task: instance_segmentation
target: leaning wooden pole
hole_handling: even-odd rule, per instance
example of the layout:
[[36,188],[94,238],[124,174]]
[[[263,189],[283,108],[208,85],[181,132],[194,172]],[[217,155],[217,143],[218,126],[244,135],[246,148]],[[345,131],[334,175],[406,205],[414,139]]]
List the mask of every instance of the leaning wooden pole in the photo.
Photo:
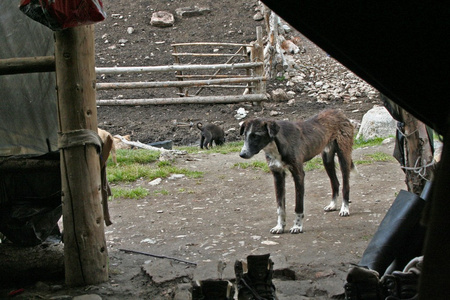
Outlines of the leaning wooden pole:
[[94,29],[92,25],[76,27],[55,32],[55,61],[57,84],[59,129],[60,133],[62,188],[65,278],[66,284],[70,286],[79,286],[100,283],[108,280],[108,259],[104,229],[104,221],[101,202],[101,174],[98,150],[97,136],[91,133],[97,131],[96,87],[96,80],[94,50]]

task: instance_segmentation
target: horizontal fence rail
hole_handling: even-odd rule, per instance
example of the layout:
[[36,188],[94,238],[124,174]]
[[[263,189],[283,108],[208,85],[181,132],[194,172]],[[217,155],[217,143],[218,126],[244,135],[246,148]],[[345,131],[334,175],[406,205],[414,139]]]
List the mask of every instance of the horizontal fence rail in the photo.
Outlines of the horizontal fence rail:
[[177,65],[157,66],[135,67],[96,67],[95,69],[97,74],[109,74],[132,73],[159,72],[178,71],[206,70],[228,69],[230,70],[237,69],[243,69],[254,68],[258,67],[263,66],[263,62],[249,62],[247,63],[225,64],[215,64],[193,65],[188,64],[184,65]]
[[123,99],[101,100],[97,100],[97,105],[101,106],[104,105],[111,105],[109,106],[118,105],[145,105],[168,104],[224,104],[244,102],[255,102],[266,101],[267,97],[263,94],[247,94],[245,95],[221,96],[200,96],[188,97],[166,98],[138,99]]
[[97,90],[112,89],[125,89],[148,88],[154,88],[177,87],[207,86],[234,83],[244,83],[255,82],[265,80],[263,77],[250,77],[248,78],[232,78],[222,79],[200,80],[173,81],[159,82],[126,82],[104,83],[96,83]]

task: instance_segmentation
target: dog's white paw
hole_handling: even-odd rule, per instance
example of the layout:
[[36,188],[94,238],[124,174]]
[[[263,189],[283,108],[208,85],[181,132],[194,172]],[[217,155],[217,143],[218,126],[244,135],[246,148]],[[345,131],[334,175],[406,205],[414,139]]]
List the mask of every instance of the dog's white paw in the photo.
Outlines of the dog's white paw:
[[324,207],[324,211],[336,211],[336,204],[335,202],[331,202],[330,204]]
[[278,225],[274,227],[270,230],[270,233],[275,234],[282,234],[284,231],[284,227],[279,225]]
[[339,213],[339,216],[344,217],[349,216],[350,214],[349,210],[349,206],[344,204],[343,202],[341,209]]
[[292,234],[296,234],[303,233],[303,231],[302,226],[299,226],[295,225],[291,228],[290,229],[290,233]]

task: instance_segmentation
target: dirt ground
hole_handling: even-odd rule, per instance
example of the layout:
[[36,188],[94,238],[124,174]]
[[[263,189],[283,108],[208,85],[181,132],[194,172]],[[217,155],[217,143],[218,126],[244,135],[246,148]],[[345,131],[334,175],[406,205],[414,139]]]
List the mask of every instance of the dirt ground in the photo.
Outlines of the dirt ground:
[[[195,267],[181,263],[190,275],[178,276],[172,274],[172,268],[181,264],[170,260],[125,252],[119,249],[125,249],[173,257],[200,264],[222,260],[232,267],[236,259],[245,259],[247,255],[268,253],[280,264],[291,272],[276,275],[275,284],[280,299],[328,299],[331,295],[342,293],[347,271],[352,263],[357,263],[369,241],[398,192],[406,188],[403,173],[395,160],[358,165],[358,173],[352,173],[350,217],[339,217],[337,212],[324,212],[323,207],[328,204],[331,196],[330,184],[324,170],[307,171],[305,187],[306,215],[303,234],[289,234],[273,235],[268,232],[276,223],[276,207],[271,174],[258,170],[236,168],[235,164],[243,161],[238,154],[200,154],[177,156],[174,165],[203,172],[204,177],[196,179],[177,177],[163,180],[155,187],[143,179],[131,185],[149,189],[151,195],[141,200],[115,198],[109,203],[113,225],[105,228],[110,262],[110,279],[107,283],[81,288],[67,288],[60,282],[53,281],[25,287],[25,291],[16,299],[70,299],[75,295],[95,294],[104,299],[187,299],[179,289],[191,283]],[[253,21],[257,1],[184,1],[180,0],[162,1],[139,0],[135,1],[112,0],[103,2],[109,18],[96,26],[96,66],[128,66],[173,64],[170,44],[174,42],[204,41],[249,42],[255,40],[255,26],[264,26],[263,21]],[[363,96],[350,101],[341,98],[325,103],[297,92],[293,102],[269,102],[260,107],[249,104],[128,106],[98,106],[98,125],[114,134],[130,134],[132,140],[147,143],[170,140],[176,145],[198,145],[200,136],[197,129],[182,125],[197,121],[218,123],[226,130],[226,141],[241,140],[238,134],[239,122],[234,116],[238,108],[243,107],[248,111],[248,117],[256,116],[290,119],[308,118],[326,107],[342,109],[350,119],[360,122],[365,112],[380,102]],[[207,15],[185,19],[176,17],[175,27],[157,28],[150,25],[151,14],[155,11],[164,10],[174,13],[176,8],[194,5],[207,6],[212,10]],[[173,97],[174,91],[134,91],[98,91],[98,99],[129,98]],[[392,154],[393,141],[384,145],[354,150],[353,157],[354,161],[368,158],[367,154],[378,152]],[[293,183],[289,176],[287,183],[288,229],[293,221]],[[104,82],[130,79],[132,75],[104,76]],[[277,80],[269,80],[267,91],[280,87],[289,89]],[[317,47],[304,40],[306,50],[322,53]],[[151,269],[162,262],[172,261],[169,266]],[[265,160],[261,152],[251,160]],[[134,34],[126,34],[129,26],[134,28]],[[1,299],[8,290],[0,290]],[[157,278],[168,276],[167,282]],[[119,39],[128,39],[124,44]]]

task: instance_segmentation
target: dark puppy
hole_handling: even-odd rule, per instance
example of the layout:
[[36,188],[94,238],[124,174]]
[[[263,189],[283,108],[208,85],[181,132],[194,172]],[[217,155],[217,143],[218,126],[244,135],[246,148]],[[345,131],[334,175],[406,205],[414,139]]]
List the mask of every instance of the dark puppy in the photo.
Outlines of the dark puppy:
[[239,134],[244,135],[244,145],[240,153],[241,158],[249,159],[264,149],[267,162],[274,178],[277,205],[278,221],[276,226],[269,231],[274,234],[283,233],[286,223],[285,196],[285,170],[288,169],[292,174],[295,185],[295,210],[296,216],[293,227],[289,229],[291,233],[303,233],[304,201],[304,176],[303,163],[322,153],[323,163],[331,182],[332,192],[332,198],[330,204],[324,208],[325,212],[336,210],[336,203],[339,193],[339,183],[336,173],[334,157],[337,154],[342,175],[343,183],[343,201],[339,216],[349,216],[349,185],[350,171],[354,166],[352,160],[353,131],[354,127],[341,111],[333,110],[326,110],[307,120],[294,122],[259,119],[246,120],[241,126]]
[[212,143],[214,140],[215,146],[224,144],[225,140],[225,137],[224,130],[220,127],[214,124],[209,124],[203,125],[200,121],[198,124],[197,122],[197,127],[201,132],[201,137],[200,146],[202,150],[204,146],[207,150],[209,148],[207,147],[212,147]]

